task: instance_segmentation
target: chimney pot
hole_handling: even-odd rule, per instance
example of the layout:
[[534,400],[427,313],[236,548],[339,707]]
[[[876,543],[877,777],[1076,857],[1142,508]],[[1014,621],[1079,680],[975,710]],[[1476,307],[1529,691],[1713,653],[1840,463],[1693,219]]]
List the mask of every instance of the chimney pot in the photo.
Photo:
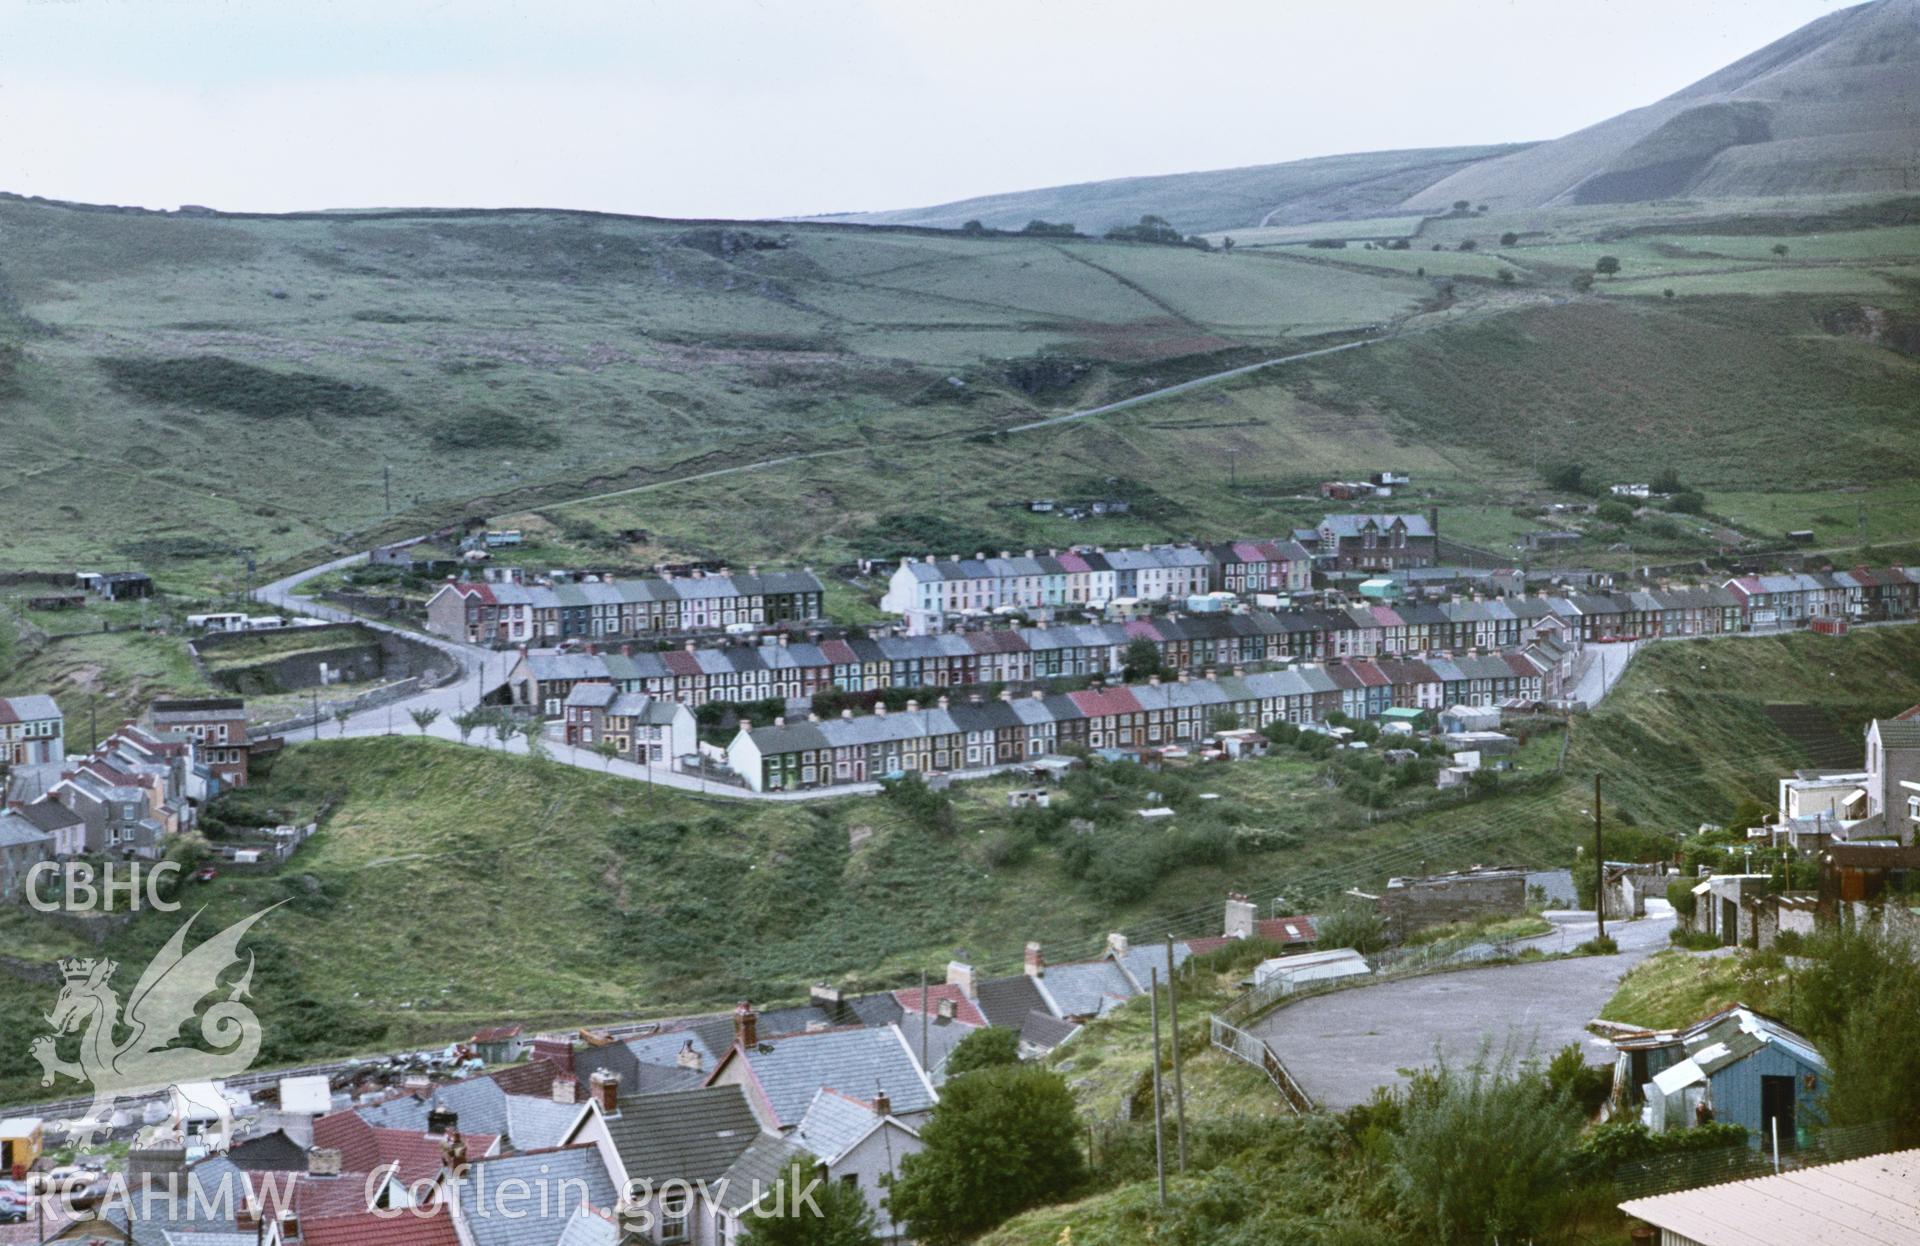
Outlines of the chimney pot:
[[622,656],[630,657],[633,653],[633,647],[631,643],[622,643],[619,647],[619,651]]
[[757,1014],[748,1000],[742,1000],[736,1008],[734,1016],[735,1035],[736,1041],[741,1047],[750,1048],[758,1045],[757,1022]]
[[843,708],[840,715],[843,720],[851,720],[854,716],[852,708]]
[[948,709],[950,705],[950,698],[943,693],[938,699],[936,704],[939,709],[944,710]]
[[876,701],[872,711],[876,717],[885,717],[888,712],[886,704],[884,700]]
[[620,1075],[605,1069],[595,1070],[590,1079],[591,1094],[603,1115],[614,1116],[619,1115],[619,1091]]
[[920,707],[918,700],[914,699],[909,699],[906,703],[906,711],[910,713],[918,711]]

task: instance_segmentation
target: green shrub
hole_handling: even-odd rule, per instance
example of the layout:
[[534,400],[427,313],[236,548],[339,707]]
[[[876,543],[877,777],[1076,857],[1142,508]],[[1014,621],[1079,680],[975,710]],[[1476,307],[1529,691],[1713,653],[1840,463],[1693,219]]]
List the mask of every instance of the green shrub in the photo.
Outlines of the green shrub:
[[400,407],[396,398],[382,387],[348,383],[314,373],[276,371],[215,356],[194,356],[163,359],[136,357],[102,357],[95,360],[114,384],[151,402],[222,410],[263,418],[296,417],[322,413],[350,417],[388,416]]

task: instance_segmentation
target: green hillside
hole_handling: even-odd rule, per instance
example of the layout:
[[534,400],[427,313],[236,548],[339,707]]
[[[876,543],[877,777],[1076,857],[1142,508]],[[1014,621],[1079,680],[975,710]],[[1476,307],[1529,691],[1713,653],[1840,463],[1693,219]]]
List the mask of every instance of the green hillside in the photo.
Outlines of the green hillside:
[[[643,562],[668,552],[830,559],[895,546],[935,511],[977,547],[1268,531],[1317,513],[1316,481],[1390,466],[1413,472],[1434,503],[1490,509],[1461,532],[1500,541],[1530,526],[1504,509],[1531,499],[1542,463],[1576,456],[1599,472],[1683,463],[1694,486],[1742,498],[1747,515],[1757,490],[1793,490],[1815,516],[1832,510],[1819,491],[1911,480],[1915,229],[1894,205],[1713,219],[1626,208],[1373,220],[1365,233],[1401,233],[1405,250],[1357,236],[1342,249],[1309,247],[1310,235],[1268,231],[1232,251],[821,225],[721,225],[561,213],[473,212],[247,217],[121,212],[0,198],[0,332],[15,469],[0,485],[9,566],[140,565],[188,593],[236,585],[247,554],[269,567],[468,516],[540,513],[604,557],[622,529],[645,528],[666,543],[622,551]],[[1001,436],[1010,427],[1254,360],[1398,329],[1414,335],[1076,424]],[[1109,492],[1119,481],[1150,502],[1107,532],[1025,516],[1026,497]],[[1875,511],[1874,531],[1891,540],[1920,533],[1908,496]],[[778,468],[659,489],[647,485],[794,455],[819,456]],[[1569,282],[1609,253],[1622,273],[1577,296]],[[625,497],[561,509],[566,500],[631,489]]]

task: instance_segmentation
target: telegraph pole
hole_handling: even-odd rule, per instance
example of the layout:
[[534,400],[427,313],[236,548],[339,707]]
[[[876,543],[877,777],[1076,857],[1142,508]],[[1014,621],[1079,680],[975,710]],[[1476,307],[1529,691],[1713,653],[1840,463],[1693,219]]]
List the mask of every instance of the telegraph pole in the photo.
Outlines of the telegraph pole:
[[383,485],[385,513],[390,516],[392,512],[391,503],[391,490],[390,465],[383,462]]
[[1166,940],[1168,968],[1169,1004],[1171,1027],[1171,1049],[1174,1078],[1174,1095],[1178,1146],[1177,1150],[1179,1171],[1185,1173],[1187,1166],[1187,1137],[1184,1110],[1184,1083],[1180,1049],[1177,983],[1174,960],[1173,935],[1169,933]]
[[920,1004],[921,1008],[920,1051],[921,1068],[928,1071],[929,1016],[930,1004],[927,993],[928,987],[926,970],[922,969],[920,976]]
[[1597,937],[1603,940],[1606,936],[1604,910],[1605,871],[1602,833],[1601,776],[1597,771],[1594,777],[1594,803],[1593,808],[1595,844],[1596,903]]
[[1153,1044],[1152,1059],[1152,1090],[1153,1094],[1155,1151],[1159,1201],[1162,1208],[1166,1205],[1167,1179],[1164,1146],[1164,1127],[1160,1062],[1160,1032],[1158,998],[1159,972],[1155,967],[1150,974],[1150,1002]]

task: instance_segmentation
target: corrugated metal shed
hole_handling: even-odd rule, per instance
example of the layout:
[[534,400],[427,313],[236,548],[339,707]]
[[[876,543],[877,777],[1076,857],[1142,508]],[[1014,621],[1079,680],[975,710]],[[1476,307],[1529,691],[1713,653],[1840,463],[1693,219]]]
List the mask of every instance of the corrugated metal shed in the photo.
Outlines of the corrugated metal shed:
[[1920,1246],[1920,1150],[1906,1150],[1772,1176],[1623,1202],[1620,1210],[1662,1230],[1666,1242],[1687,1241],[1703,1246]]

